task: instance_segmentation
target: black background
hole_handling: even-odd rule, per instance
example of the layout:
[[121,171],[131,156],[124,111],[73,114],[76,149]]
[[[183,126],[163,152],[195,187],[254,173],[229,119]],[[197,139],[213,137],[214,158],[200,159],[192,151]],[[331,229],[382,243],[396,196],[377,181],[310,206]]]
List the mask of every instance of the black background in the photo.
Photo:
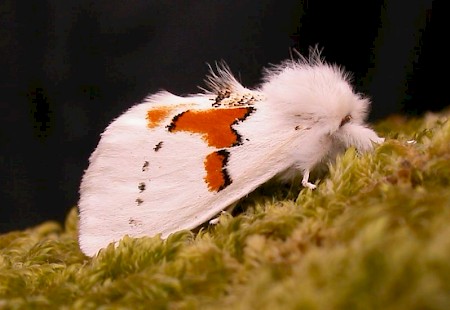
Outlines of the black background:
[[445,44],[448,39],[449,22],[440,1],[411,0],[397,1],[311,1],[247,0],[217,1],[148,1],[140,0],[118,1],[61,1],[57,0],[25,1],[0,0],[0,232],[25,228],[51,219],[62,221],[70,208],[77,204],[80,179],[102,131],[112,119],[150,93],[163,88],[179,95],[197,92],[207,69],[207,64],[224,58],[245,85],[250,87],[258,84],[262,67],[289,57],[291,47],[305,54],[309,46],[319,44],[327,61],[338,63],[354,73],[354,83],[358,91],[368,94],[373,100],[371,122],[395,113],[420,115],[426,111],[440,110],[448,105],[447,93],[448,75]]

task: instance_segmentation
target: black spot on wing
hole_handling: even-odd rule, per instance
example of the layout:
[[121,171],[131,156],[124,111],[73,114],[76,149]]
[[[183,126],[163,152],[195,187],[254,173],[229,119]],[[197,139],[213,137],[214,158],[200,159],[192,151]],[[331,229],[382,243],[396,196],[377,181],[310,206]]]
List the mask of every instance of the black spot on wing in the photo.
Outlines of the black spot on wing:
[[157,143],[153,149],[156,153],[158,151],[162,148],[163,144],[163,141],[159,141],[161,142]]
[[221,172],[222,172],[224,182],[222,186],[220,187],[218,191],[221,191],[232,183],[232,180],[229,174],[227,169],[227,165],[229,161],[230,154],[228,150],[222,149],[215,152],[220,155],[224,158],[222,163],[223,167]]
[[[238,119],[237,119],[232,123],[231,128],[236,137],[236,142],[231,146],[237,146],[242,144],[242,137],[233,127],[233,125],[235,125],[246,120],[249,115],[256,111],[257,110],[253,107],[246,107],[246,114],[242,117]],[[248,140],[247,138],[246,140]]]
[[225,99],[225,98],[229,98],[231,94],[230,90],[225,90],[223,91],[219,91],[217,97],[216,95],[215,101],[212,105],[212,107],[216,108],[221,106],[221,101]]
[[173,132],[171,131],[175,130],[178,119],[185,113],[189,112],[189,110],[187,110],[185,111],[180,113],[173,117],[171,123],[165,127],[167,128],[169,132]]
[[145,161],[142,167],[142,170],[143,172],[148,170],[149,166],[149,162],[147,161]]

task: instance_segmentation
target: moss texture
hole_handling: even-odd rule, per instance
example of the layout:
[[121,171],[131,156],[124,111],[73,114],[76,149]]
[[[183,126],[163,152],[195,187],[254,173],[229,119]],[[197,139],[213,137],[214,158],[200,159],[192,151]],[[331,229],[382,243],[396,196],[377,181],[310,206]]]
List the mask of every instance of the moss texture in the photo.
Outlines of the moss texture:
[[196,234],[186,231],[175,234],[163,242],[158,238],[125,238],[116,249],[110,246],[93,259],[84,256],[77,246],[77,210],[73,207],[63,227],[56,222],[47,222],[27,230],[0,235],[0,309],[286,309],[450,309],[450,130],[449,111],[413,119],[395,116],[378,123],[374,128],[388,140],[371,154],[359,155],[351,148],[322,176],[315,191],[303,189],[299,192],[297,183],[290,187],[268,184],[239,203],[237,215],[222,214],[219,225],[206,227]]

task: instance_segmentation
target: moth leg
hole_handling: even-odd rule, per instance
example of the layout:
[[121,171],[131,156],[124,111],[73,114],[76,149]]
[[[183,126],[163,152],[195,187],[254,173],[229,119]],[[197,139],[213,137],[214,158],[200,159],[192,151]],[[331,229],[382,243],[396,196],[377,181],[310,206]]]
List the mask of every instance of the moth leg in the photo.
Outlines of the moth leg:
[[234,209],[236,206],[238,202],[236,202],[230,205],[231,206],[226,207],[226,209],[221,211],[219,215],[209,221],[210,226],[211,225],[215,225],[219,223],[220,221],[220,216],[223,214],[227,213],[231,214]]
[[[209,223],[211,225],[217,225],[220,221],[220,215],[210,220]],[[221,213],[224,212],[223,210]]]
[[313,184],[309,182],[309,177],[310,173],[309,168],[307,171],[306,169],[303,173],[302,185],[305,187],[310,189],[313,190],[316,188],[316,185]]
[[216,225],[220,223],[220,217],[223,213],[224,214],[228,212],[226,210],[222,210],[219,215],[218,215],[214,218],[209,221],[209,224],[212,225]]

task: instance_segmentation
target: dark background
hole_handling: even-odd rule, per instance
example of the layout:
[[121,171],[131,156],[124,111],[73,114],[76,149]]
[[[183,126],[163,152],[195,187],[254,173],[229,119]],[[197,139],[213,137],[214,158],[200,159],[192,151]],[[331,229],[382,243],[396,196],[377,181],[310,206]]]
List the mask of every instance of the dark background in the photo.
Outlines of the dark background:
[[448,16],[439,1],[412,0],[398,1],[282,1],[278,0],[186,1],[149,1],[139,0],[117,1],[61,1],[57,0],[25,1],[0,0],[0,232],[25,228],[51,219],[62,221],[70,208],[76,205],[80,179],[102,131],[112,119],[150,93],[164,89],[180,95],[196,92],[207,70],[205,63],[225,59],[246,86],[255,86],[259,81],[262,67],[289,57],[290,47],[306,53],[310,45],[319,44],[327,60],[344,66],[353,73],[356,89],[367,94],[373,99],[371,122],[395,113],[418,115],[430,110],[440,110],[448,105],[447,54],[444,45],[448,39]]

